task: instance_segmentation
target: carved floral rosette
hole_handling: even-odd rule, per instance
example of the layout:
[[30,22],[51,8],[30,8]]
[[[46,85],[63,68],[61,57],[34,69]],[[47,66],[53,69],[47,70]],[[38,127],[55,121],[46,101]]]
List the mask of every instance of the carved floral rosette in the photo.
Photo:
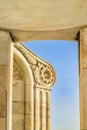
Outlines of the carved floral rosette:
[[29,64],[31,68],[33,75],[34,79],[35,87],[40,87],[41,89],[41,87],[46,89],[50,89],[50,87],[54,84],[55,80],[55,76],[56,78],[55,73],[55,72],[52,66],[37,56],[23,45],[22,43],[15,43],[15,47],[19,52],[20,50],[20,52],[25,58]]

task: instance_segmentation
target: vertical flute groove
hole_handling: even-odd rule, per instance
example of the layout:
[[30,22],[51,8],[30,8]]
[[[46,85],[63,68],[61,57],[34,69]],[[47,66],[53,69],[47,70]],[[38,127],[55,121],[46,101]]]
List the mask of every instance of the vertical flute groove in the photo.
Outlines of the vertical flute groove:
[[48,130],[48,93],[46,91],[46,130]]
[[38,130],[42,130],[42,92],[40,90],[40,129]]

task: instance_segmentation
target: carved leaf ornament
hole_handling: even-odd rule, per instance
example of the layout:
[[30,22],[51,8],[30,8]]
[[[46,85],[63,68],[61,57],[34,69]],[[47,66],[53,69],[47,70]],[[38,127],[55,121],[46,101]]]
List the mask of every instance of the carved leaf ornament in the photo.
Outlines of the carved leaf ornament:
[[16,49],[20,51],[20,52],[25,58],[29,64],[31,68],[33,74],[35,85],[36,86],[41,88],[41,87],[43,88],[50,89],[50,87],[54,84],[56,77],[55,79],[56,75],[55,77],[55,72],[52,66],[37,56],[28,49],[21,43],[15,43],[15,45]]

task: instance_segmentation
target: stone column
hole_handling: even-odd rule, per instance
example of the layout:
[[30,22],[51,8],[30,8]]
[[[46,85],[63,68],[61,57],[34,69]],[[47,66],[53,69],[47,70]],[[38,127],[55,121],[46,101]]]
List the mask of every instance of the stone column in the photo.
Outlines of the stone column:
[[[21,69],[24,72],[23,77],[24,75],[25,93],[25,125],[25,129],[28,130],[50,130],[50,96],[50,92],[51,88],[55,81],[55,73],[51,65],[50,65],[46,62],[41,59],[34,54],[23,46],[22,44],[18,43],[16,44],[15,45],[15,50],[14,48],[15,60],[18,60],[16,61],[21,62],[21,64],[19,63],[18,63]],[[31,71],[29,70],[31,69]],[[22,65],[22,68],[21,66]],[[30,69],[29,68],[30,66]]]
[[42,88],[42,114],[41,112],[42,116],[41,114],[42,118],[42,130],[50,130],[50,90],[43,90]]
[[51,129],[50,122],[50,91],[49,89],[46,93],[46,130],[50,130]]
[[80,116],[81,126],[81,130],[87,130],[87,29],[82,29],[80,32]]
[[45,90],[42,89],[42,116],[41,114],[42,118],[42,130],[46,130],[46,94]]
[[[39,115],[41,110],[39,109],[41,109],[40,106],[40,96],[39,89],[38,88],[34,88],[34,130],[40,130],[41,128],[40,129],[40,124],[42,121],[40,119],[40,115]],[[42,127],[42,126],[41,125],[41,127]]]
[[11,130],[11,126],[12,122],[11,124],[12,116],[11,118],[12,112],[12,78],[11,80],[12,76],[12,60],[13,54],[12,54],[13,52],[12,41],[9,33],[8,32],[0,31],[0,130]]

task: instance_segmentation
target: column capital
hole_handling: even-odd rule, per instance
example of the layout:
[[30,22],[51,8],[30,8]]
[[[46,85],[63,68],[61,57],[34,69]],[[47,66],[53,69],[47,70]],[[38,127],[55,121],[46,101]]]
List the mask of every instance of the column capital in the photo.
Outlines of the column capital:
[[56,76],[55,77],[55,72],[52,66],[48,63],[43,60],[37,56],[23,45],[22,43],[15,43],[15,48],[19,50],[25,58],[29,64],[32,70],[32,71],[34,78],[34,86],[37,87],[46,89],[50,89],[51,87],[55,82]]

